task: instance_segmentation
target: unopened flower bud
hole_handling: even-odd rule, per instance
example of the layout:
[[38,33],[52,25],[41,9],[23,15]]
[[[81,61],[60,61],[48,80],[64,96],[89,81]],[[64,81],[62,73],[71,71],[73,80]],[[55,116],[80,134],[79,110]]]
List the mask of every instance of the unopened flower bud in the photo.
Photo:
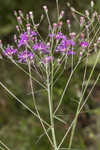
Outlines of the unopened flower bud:
[[30,32],[30,27],[31,26],[27,27],[27,32],[31,33]]
[[58,23],[53,23],[54,30],[55,29],[56,29],[58,25],[56,24]]
[[50,42],[47,42],[47,46],[50,47]]
[[18,16],[17,19],[18,23],[21,24],[22,24],[22,20],[20,16]]
[[87,24],[85,27],[87,31],[89,30],[89,26]]
[[29,16],[30,15],[26,14],[26,19],[28,23],[29,21]]
[[20,10],[18,11],[20,16],[23,17],[23,13],[22,10]]
[[87,10],[85,10],[85,13],[88,18],[89,16],[89,11]]
[[17,38],[16,34],[14,34],[14,38],[15,44],[17,42]]
[[33,12],[31,10],[29,13],[30,18],[33,19]]
[[84,39],[84,35],[85,37],[84,33],[81,33],[80,36],[81,39]]
[[61,59],[59,57],[57,60],[58,64],[61,64]]
[[70,3],[68,2],[67,1],[67,6],[70,7]]
[[94,7],[94,3],[95,2],[91,1],[91,7]]
[[67,22],[65,23],[70,24],[70,20],[69,19],[65,21]]
[[100,15],[98,15],[98,19],[100,22]]
[[94,19],[97,15],[97,12],[95,11],[92,16]]
[[83,26],[85,21],[85,19],[82,15],[82,17],[80,17],[80,26]]
[[28,34],[30,34],[30,33],[31,27],[30,29],[30,24],[26,24],[26,26]]
[[83,51],[81,51],[80,54],[81,57],[83,55]]
[[58,27],[61,28],[63,23],[61,20],[59,23],[58,21]]
[[97,43],[94,43],[94,49],[96,53],[97,50]]
[[100,42],[100,36],[98,39],[98,42]]
[[16,10],[14,10],[14,14],[17,18],[18,15]]
[[94,43],[94,47],[97,47],[97,43]]
[[68,26],[69,29],[71,25],[70,23],[70,20],[68,19],[67,18],[66,22]]
[[48,10],[48,9],[46,5],[44,5],[43,8],[47,14]]
[[97,43],[94,43],[94,49],[97,49]]
[[59,17],[59,20],[63,18],[62,17],[64,16],[64,11],[62,10]]
[[0,39],[0,48],[2,48],[2,41]]
[[26,27],[30,27],[30,24],[26,24]]
[[20,31],[19,28],[18,24],[17,26],[16,24],[16,30],[19,31]]

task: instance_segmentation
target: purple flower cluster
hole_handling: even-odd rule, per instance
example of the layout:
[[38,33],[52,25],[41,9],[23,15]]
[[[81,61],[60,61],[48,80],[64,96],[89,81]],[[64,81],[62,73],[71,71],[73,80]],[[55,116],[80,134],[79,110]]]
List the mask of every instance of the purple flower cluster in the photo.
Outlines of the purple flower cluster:
[[4,55],[12,56],[13,55],[17,53],[17,49],[16,49],[9,47],[4,50]]
[[86,41],[82,41],[80,44],[81,47],[84,48],[88,47],[89,45],[90,44]]
[[71,55],[75,55],[76,53],[76,52],[72,50],[67,50],[69,51],[65,54],[69,55],[67,56]]
[[25,62],[29,60],[29,61],[33,60],[34,56],[32,52],[25,50],[23,51],[18,54],[19,62]]
[[56,49],[56,52],[64,53],[63,52],[67,54],[68,52],[68,56],[70,54],[71,55],[75,53],[69,53],[71,47],[76,45],[75,44],[75,43],[73,39],[67,40],[69,39],[65,39],[61,40],[61,41],[58,45]]
[[[31,31],[29,36],[27,32],[24,32],[24,33],[20,35],[20,40],[18,42],[18,50],[11,47],[6,48],[4,52],[5,55],[12,56],[16,54],[17,54],[18,58],[19,63],[20,62],[24,62],[31,61],[35,58],[33,57],[38,54],[36,53],[41,53],[44,55],[40,55],[44,58],[41,58],[41,62],[44,64],[46,64],[54,60],[54,56],[51,56],[50,49],[50,43],[46,43],[39,41],[38,42],[38,37],[33,43],[32,49],[31,49],[32,51],[28,50],[30,49],[26,50],[20,51],[20,47],[23,45],[27,45],[27,41],[28,43],[30,39],[38,35],[37,34],[37,33],[33,31]],[[59,33],[55,35],[57,41],[59,39],[56,49],[54,49],[54,53],[58,53],[59,51],[59,54],[63,54],[68,56],[71,55],[75,55],[76,53],[74,49],[75,49],[76,43],[73,38],[71,39],[67,39],[67,37],[63,34],[61,32],[57,32]],[[88,47],[89,43],[85,40],[80,42],[80,47],[84,48],[84,49]],[[35,55],[34,54],[35,52]]]
[[49,36],[50,38],[54,37],[56,40],[65,39],[66,39],[66,36],[60,32],[56,33],[58,34],[50,33]]
[[45,54],[49,54],[49,47],[50,49],[49,45],[46,44],[42,42],[38,42],[40,43],[35,43],[33,46],[33,50],[36,51],[37,51],[41,52]]
[[54,57],[52,56],[46,56],[42,59],[42,63],[45,64],[52,62],[54,59]]
[[[5,49],[4,54],[8,56],[12,56],[16,54],[16,57],[19,62],[25,62],[34,60],[34,59],[37,54],[40,58],[39,60],[44,64],[50,63],[51,62],[56,60],[54,59],[58,59],[58,56],[62,55],[62,54],[66,56],[75,55],[77,52],[74,50],[81,50],[80,53],[85,53],[86,49],[89,45],[89,41],[88,43],[87,40],[84,35],[84,33],[81,33],[81,38],[78,40],[77,40],[75,32],[68,32],[70,33],[66,36],[61,30],[63,23],[62,21],[57,22],[59,23],[54,23],[50,30],[48,27],[49,33],[48,37],[46,41],[41,40],[39,35],[38,34],[37,30],[33,30],[30,23],[26,24],[26,31],[21,33],[19,25],[18,28],[18,32],[19,30],[21,34],[17,38],[15,35],[14,40],[17,45],[17,47],[15,50],[13,47],[9,47]],[[22,13],[20,11],[20,17],[17,17],[17,20],[22,22],[18,22],[21,24],[23,23],[22,20],[21,15],[22,17]],[[31,20],[32,18],[33,20],[32,12],[30,12],[27,19],[29,22],[29,16]],[[70,25],[70,20],[67,20],[67,25]],[[37,25],[33,28],[35,29],[38,27]],[[77,45],[79,45],[78,49],[77,46]],[[63,12],[62,10],[62,14],[63,16]],[[53,39],[53,43],[52,41]],[[79,42],[80,41],[82,42]],[[36,59],[35,60],[36,62]]]
[[19,48],[23,45],[27,46],[26,45],[28,44],[29,40],[34,40],[34,37],[37,36],[37,33],[33,31],[30,31],[30,33],[26,32],[22,33],[20,36],[20,40],[18,42],[18,48]]

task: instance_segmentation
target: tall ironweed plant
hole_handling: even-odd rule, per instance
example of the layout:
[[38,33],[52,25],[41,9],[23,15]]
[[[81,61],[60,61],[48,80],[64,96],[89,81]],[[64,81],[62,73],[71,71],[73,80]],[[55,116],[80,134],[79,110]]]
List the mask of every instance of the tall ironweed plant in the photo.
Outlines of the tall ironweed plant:
[[[17,19],[18,24],[16,27],[18,34],[14,36],[14,41],[13,45],[4,46],[0,40],[0,48],[2,51],[2,56],[6,57],[22,71],[29,76],[32,97],[34,105],[35,110],[34,111],[30,108],[24,103],[0,81],[0,85],[14,98],[37,118],[39,119],[42,129],[43,127],[44,134],[47,138],[49,142],[51,149],[56,150],[67,149],[72,150],[72,144],[77,123],[78,117],[84,108],[84,107],[100,76],[100,72],[97,77],[94,83],[87,96],[84,98],[86,92],[89,84],[94,73],[95,68],[98,62],[100,54],[99,47],[100,49],[100,39],[99,35],[100,29],[100,15],[93,9],[94,5],[93,1],[91,1],[91,9],[87,10],[83,13],[79,12],[72,7],[71,7],[69,3],[67,5],[70,9],[72,13],[73,18],[74,18],[79,30],[74,32],[72,28],[73,21],[67,19],[66,22],[63,18],[65,11],[59,11],[58,0],[56,0],[57,8],[57,20],[53,23],[50,19],[47,6],[43,6],[45,16],[47,17],[48,24],[48,28],[46,29],[48,33],[46,38],[43,38],[39,32],[39,28],[43,19],[43,15],[42,15],[39,23],[35,23],[34,18],[33,12],[30,11],[25,17],[23,13],[20,9],[17,13],[16,10],[14,13]],[[56,120],[63,124],[67,125],[67,122],[58,115],[59,108],[61,107],[65,94],[65,92],[67,96],[67,91],[70,85],[71,81],[74,76],[75,72],[77,72],[77,68],[82,65],[83,62],[85,62],[85,67],[83,71],[83,79],[81,82],[81,93],[78,97],[77,108],[75,115],[72,121],[67,127],[63,136],[59,142],[57,139]],[[41,115],[41,113],[38,109],[37,104],[38,102],[35,95],[35,88],[33,82],[37,84],[39,89],[42,94],[46,93],[46,98],[48,102],[49,117],[49,121],[45,120]],[[59,98],[56,105],[54,105],[55,97],[55,92],[56,85],[60,80],[61,76],[64,74],[66,69],[69,69],[68,78],[64,77],[64,89],[60,93]],[[88,76],[87,83],[86,80],[87,69],[88,59],[94,53],[98,54],[93,64],[93,66]],[[8,148],[1,140],[0,142],[5,148],[9,150],[9,146]],[[68,139],[67,145],[63,144],[66,139]],[[28,66],[26,71],[23,65]],[[64,27],[66,30],[65,32]]]

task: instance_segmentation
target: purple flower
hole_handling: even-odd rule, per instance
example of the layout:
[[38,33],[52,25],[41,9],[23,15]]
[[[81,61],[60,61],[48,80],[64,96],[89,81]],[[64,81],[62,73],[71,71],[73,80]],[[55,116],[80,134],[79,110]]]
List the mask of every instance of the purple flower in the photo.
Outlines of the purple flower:
[[37,33],[34,31],[30,31],[30,37],[37,36]]
[[34,56],[32,52],[25,50],[21,52],[18,56],[19,62],[26,62],[27,60],[31,60],[29,61],[33,60]]
[[5,49],[4,54],[10,56],[11,56],[17,53],[17,49],[14,49],[10,47],[9,47]]
[[20,35],[20,39],[18,43],[18,45],[19,49],[22,45],[27,45],[27,44],[29,40],[29,39],[33,40],[33,37],[37,36],[37,33],[33,31],[30,31],[30,34],[26,33],[28,32],[24,32],[24,33]]
[[84,48],[88,47],[89,43],[86,41],[82,41],[80,44],[82,48]]
[[62,44],[59,44],[56,49],[55,51],[58,52],[66,52],[67,50],[67,49],[66,45]]
[[58,46],[57,45],[56,52],[66,52],[67,50],[70,46],[74,46],[75,44],[76,43],[72,40],[73,39],[69,40],[65,39],[67,40],[62,40]]
[[20,35],[20,39],[18,43],[18,44],[19,49],[22,45],[26,45],[28,40],[28,36],[26,31],[25,33],[24,33]]
[[65,35],[64,35],[60,32],[56,33],[58,34],[50,33],[49,36],[51,39],[53,37],[58,40],[62,39],[66,40],[67,39]]
[[64,35],[60,32],[58,32],[55,36],[56,39],[62,39],[66,40],[66,36]]
[[42,59],[42,63],[45,64],[49,63],[54,60],[54,57],[52,56],[46,56],[46,57]]
[[75,46],[75,42],[71,39],[72,40],[66,40],[66,46]]
[[56,34],[52,33],[50,33],[49,36],[51,38],[56,36]]
[[75,55],[76,53],[76,52],[72,50],[67,50],[69,51],[65,54],[69,55],[67,56],[71,55]]
[[37,50],[46,54],[50,53],[49,52],[48,48],[49,50],[49,46],[48,45],[43,43],[44,42],[40,42],[33,45],[33,50],[36,51],[37,51]]

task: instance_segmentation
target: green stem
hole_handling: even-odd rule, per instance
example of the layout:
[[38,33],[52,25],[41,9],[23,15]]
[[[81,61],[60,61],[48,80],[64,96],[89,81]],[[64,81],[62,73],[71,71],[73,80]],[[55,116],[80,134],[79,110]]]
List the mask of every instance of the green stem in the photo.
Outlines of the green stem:
[[79,103],[76,114],[74,123],[72,129],[71,136],[69,144],[69,147],[67,148],[71,149],[73,139],[74,135],[77,122],[78,116],[80,111],[81,103],[83,99],[85,92],[88,86],[92,76],[94,72],[94,70],[97,64],[100,57],[100,51],[97,56],[96,60],[91,71],[86,85],[84,89],[82,97],[80,99]]
[[48,66],[46,65],[47,81],[47,87],[48,95],[49,109],[50,115],[51,129],[52,137],[54,146],[54,150],[57,150],[57,146],[55,133],[54,126],[54,121],[53,108],[53,100],[51,94],[52,96],[52,89],[53,91],[52,87],[53,89],[52,85],[50,88],[50,82],[49,77]]
[[69,150],[71,149],[73,139],[75,131],[76,126],[79,113],[78,113],[80,106],[81,102],[80,100],[78,107],[75,118],[74,123],[72,129],[71,136],[68,148],[69,148]]
[[66,91],[71,79],[72,79],[72,77],[75,71],[80,63],[80,59],[71,73],[69,78],[66,84],[62,94],[60,100],[56,109],[54,113],[55,114],[59,108],[62,103],[62,101]]
[[51,139],[49,135],[48,134],[43,122],[39,112],[38,109],[35,98],[33,87],[32,81],[32,77],[30,76],[32,76],[31,71],[31,65],[29,61],[28,63],[29,72],[30,78],[30,83],[32,95],[34,106],[36,111],[41,124],[43,129],[45,133],[48,138],[49,141],[52,146],[53,146],[53,144]]
[[58,20],[59,22],[59,9],[58,0],[56,0],[57,10],[57,14]]

